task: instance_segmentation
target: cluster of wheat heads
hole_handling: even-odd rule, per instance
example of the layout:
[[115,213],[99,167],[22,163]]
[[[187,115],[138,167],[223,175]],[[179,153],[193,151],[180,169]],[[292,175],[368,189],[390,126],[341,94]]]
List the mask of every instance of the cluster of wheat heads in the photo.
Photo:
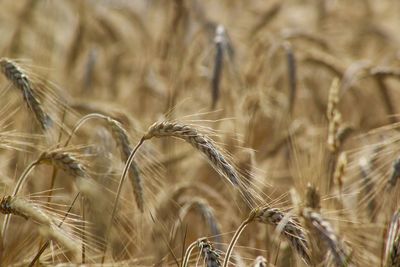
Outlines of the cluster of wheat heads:
[[400,146],[398,110],[400,75],[400,42],[398,30],[400,3],[395,0],[353,0],[217,1],[205,0],[137,1],[107,0],[90,1],[2,0],[0,6],[0,141],[0,266],[353,266],[400,266],[400,184]]

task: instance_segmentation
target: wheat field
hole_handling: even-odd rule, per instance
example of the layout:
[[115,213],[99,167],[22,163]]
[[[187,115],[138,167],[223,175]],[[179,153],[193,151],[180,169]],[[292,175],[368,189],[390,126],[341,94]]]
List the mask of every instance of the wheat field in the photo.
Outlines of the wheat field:
[[264,267],[279,266],[400,266],[400,122],[398,102],[400,98],[400,2],[396,0],[247,0],[146,0],[1,0],[0,8],[0,266],[205,266],[209,267],[246,266]]

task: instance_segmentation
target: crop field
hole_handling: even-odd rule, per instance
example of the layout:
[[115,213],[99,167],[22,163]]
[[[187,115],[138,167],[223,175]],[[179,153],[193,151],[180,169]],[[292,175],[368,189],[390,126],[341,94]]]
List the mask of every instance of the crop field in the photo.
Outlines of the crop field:
[[0,266],[205,266],[210,267],[335,266],[400,267],[400,105],[400,1],[396,0],[22,0],[0,0]]

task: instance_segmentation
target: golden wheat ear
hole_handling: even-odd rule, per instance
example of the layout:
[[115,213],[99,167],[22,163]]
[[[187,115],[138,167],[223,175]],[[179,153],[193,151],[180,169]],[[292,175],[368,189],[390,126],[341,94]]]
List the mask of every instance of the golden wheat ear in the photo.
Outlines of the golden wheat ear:
[[39,230],[40,234],[49,239],[55,241],[67,250],[71,252],[76,256],[79,250],[77,246],[75,245],[76,243],[63,229],[59,228],[53,219],[42,209],[38,206],[22,198],[14,196],[4,196],[0,202],[0,212],[5,215],[12,214],[25,218],[26,220],[31,219],[39,224]]
[[240,187],[241,183],[239,175],[231,163],[229,163],[225,157],[208,137],[202,134],[195,128],[191,126],[174,122],[160,122],[152,125],[142,139],[146,140],[150,139],[154,137],[175,137],[183,140],[190,144],[204,155],[210,162],[213,167],[225,177],[229,180],[229,182],[235,186]]
[[34,89],[33,84],[28,76],[24,70],[11,60],[6,58],[0,58],[0,67],[2,72],[11,83],[17,88],[21,91],[23,98],[29,109],[30,109],[43,130],[47,130],[51,128],[53,124],[53,121],[50,117],[45,111],[43,106],[36,94]]
[[311,264],[311,260],[308,242],[306,238],[306,234],[304,230],[301,226],[296,219],[280,210],[276,208],[272,208],[267,205],[261,208],[256,208],[251,211],[248,216],[237,229],[228,247],[225,257],[223,266],[226,267],[228,266],[230,257],[233,251],[233,249],[242,232],[247,226],[249,224],[255,221],[265,224],[271,225],[275,227],[277,232],[282,236],[287,239],[291,246],[297,253],[307,264]]
[[307,208],[303,210],[302,215],[309,223],[317,235],[317,237],[323,241],[326,245],[333,257],[334,261],[337,266],[351,266],[351,255],[344,246],[344,244],[340,241],[338,236],[333,229],[330,223],[326,220],[317,212]]

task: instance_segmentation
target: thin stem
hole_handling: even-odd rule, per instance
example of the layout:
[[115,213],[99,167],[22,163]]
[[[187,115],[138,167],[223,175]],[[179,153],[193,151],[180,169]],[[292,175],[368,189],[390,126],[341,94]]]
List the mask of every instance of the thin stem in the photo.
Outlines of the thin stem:
[[91,119],[99,118],[102,119],[107,119],[107,117],[101,114],[97,113],[93,113],[86,115],[79,120],[74,126],[74,127],[71,132],[64,145],[65,148],[69,143],[74,135],[83,124],[87,121]]
[[191,253],[196,246],[197,246],[198,242],[198,240],[194,241],[196,242],[191,243],[187,249],[186,249],[182,264],[182,267],[187,267],[188,265],[189,260]]
[[248,224],[253,221],[257,213],[258,209],[255,209],[251,211],[247,219],[241,223],[241,224],[236,231],[228,247],[223,264],[223,267],[227,267],[229,263],[229,259],[233,251],[233,249],[241,234]]
[[[49,192],[47,198],[47,207],[48,207],[51,201],[52,196],[56,178],[58,173],[58,169],[54,166],[52,168],[52,173],[50,187]],[[60,129],[58,139],[58,146],[56,147],[59,147],[61,141],[62,135],[63,134],[62,127],[60,127]],[[62,123],[66,122],[65,121],[66,115],[66,109],[63,110]],[[41,237],[39,244],[39,247],[38,254],[41,250],[43,240]],[[39,265],[39,262],[38,263]]]
[[[12,196],[16,196],[17,194],[25,183],[27,179],[29,174],[36,165],[40,163],[41,159],[41,156],[39,156],[39,158],[31,163],[24,171],[19,178],[12,194]],[[3,226],[1,234],[2,237],[3,235],[3,246],[6,241],[6,233],[11,217],[12,214],[7,214],[5,217]]]
[[104,251],[101,262],[103,265],[108,246],[108,239],[112,225],[116,212],[120,195],[122,190],[122,187],[132,162],[136,153],[145,140],[143,136],[138,143],[132,151],[128,158],[122,173],[117,190],[116,196],[114,200],[114,203],[112,212],[109,224],[108,224],[106,233],[105,238],[106,242]]
[[85,245],[86,241],[85,226],[86,228],[85,221],[85,206],[84,204],[85,200],[84,196],[81,196],[81,204],[82,228],[82,260],[81,264],[85,264],[86,249]]

